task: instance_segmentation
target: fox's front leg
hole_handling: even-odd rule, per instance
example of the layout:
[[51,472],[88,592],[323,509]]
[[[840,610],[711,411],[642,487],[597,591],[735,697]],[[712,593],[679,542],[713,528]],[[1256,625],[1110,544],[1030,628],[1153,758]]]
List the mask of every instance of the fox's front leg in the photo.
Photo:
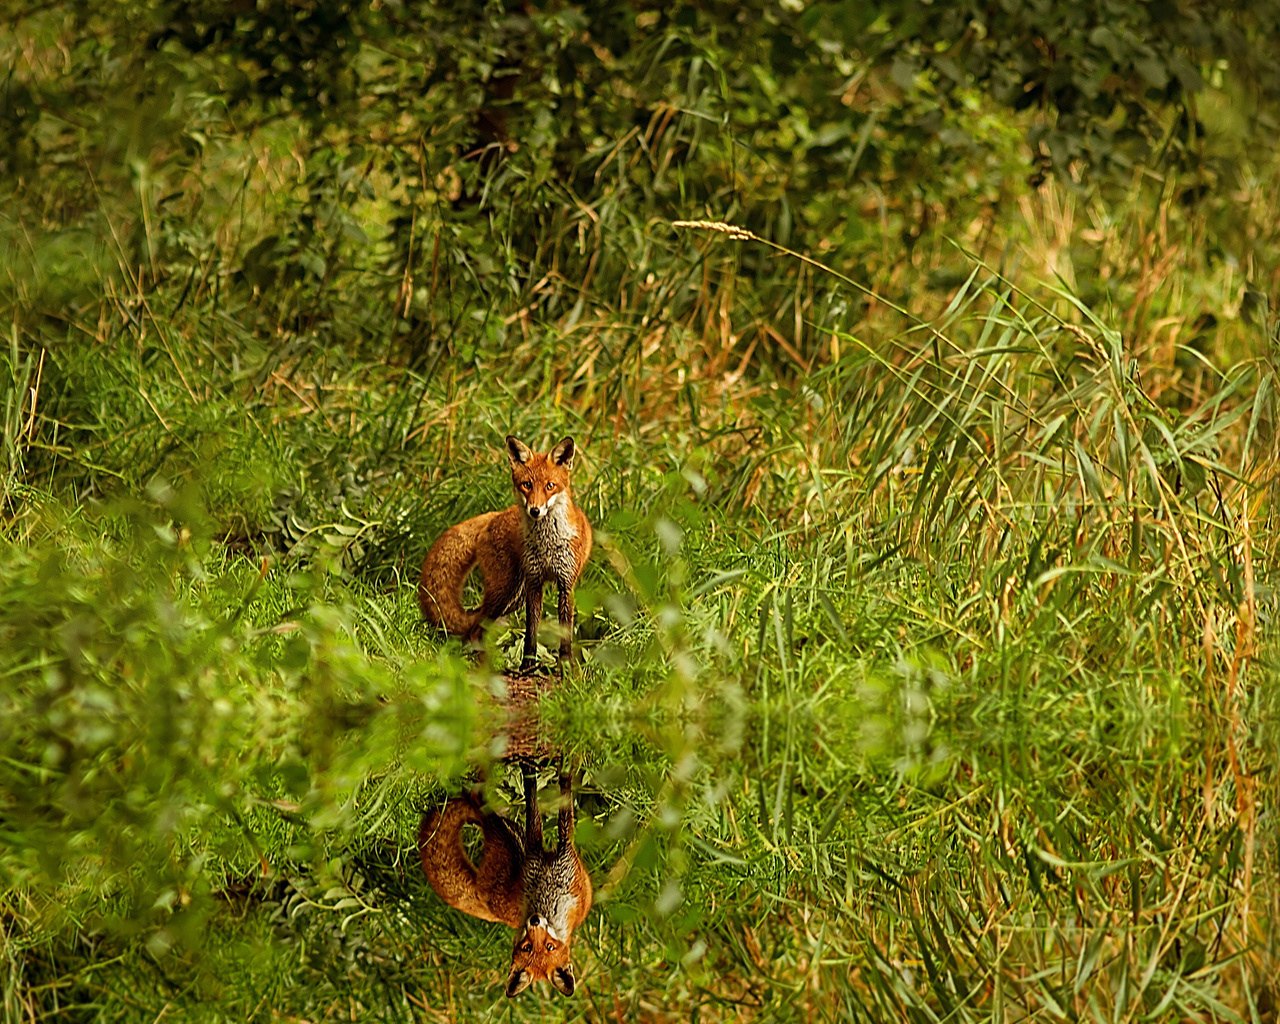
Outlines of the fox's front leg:
[[531,858],[544,850],[542,821],[537,799],[538,788],[536,771],[533,765],[525,761],[521,761],[521,771],[524,794],[526,819],[525,826],[525,856]]
[[573,836],[575,824],[575,812],[572,789],[572,770],[564,768],[562,760],[559,778],[561,804],[558,810],[558,827],[557,850],[561,852],[573,846]]
[[537,665],[537,634],[543,612],[543,588],[542,581],[530,575],[525,580],[526,615],[525,620],[525,635],[521,667],[521,672],[531,672]]
[[572,656],[572,641],[574,625],[575,608],[573,587],[571,583],[567,585],[558,584],[558,619],[560,630],[559,657],[561,673]]

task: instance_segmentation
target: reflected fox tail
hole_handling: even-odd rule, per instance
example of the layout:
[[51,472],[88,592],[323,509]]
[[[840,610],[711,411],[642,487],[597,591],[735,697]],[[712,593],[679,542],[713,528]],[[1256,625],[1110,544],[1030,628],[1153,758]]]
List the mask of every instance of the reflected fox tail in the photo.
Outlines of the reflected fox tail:
[[474,887],[477,873],[462,845],[462,827],[468,823],[482,823],[483,813],[470,798],[456,798],[423,814],[418,835],[418,849],[424,873],[434,889],[449,902],[441,888],[451,888],[456,879],[461,879]]
[[[521,844],[507,821],[498,815],[485,813],[473,796],[452,799],[423,815],[418,836],[419,855],[424,873],[431,886],[444,902],[460,911],[485,920],[514,924],[519,915],[519,879],[523,858]],[[464,847],[462,829],[467,824],[479,825],[483,836],[483,851],[479,868],[472,862]]]

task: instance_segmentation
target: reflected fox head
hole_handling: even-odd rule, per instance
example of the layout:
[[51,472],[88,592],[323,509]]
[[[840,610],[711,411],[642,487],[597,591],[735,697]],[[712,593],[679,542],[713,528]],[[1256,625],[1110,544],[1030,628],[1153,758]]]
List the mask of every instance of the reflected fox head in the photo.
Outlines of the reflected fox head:
[[576,450],[573,438],[564,438],[546,454],[536,453],[515,437],[509,435],[506,439],[507,452],[511,463],[513,488],[528,517],[535,520],[549,514],[560,504],[569,502],[569,474]]
[[529,917],[524,927],[517,930],[513,946],[512,967],[506,989],[507,996],[512,997],[524,990],[534,981],[547,980],[564,995],[572,995],[575,987],[575,978],[569,959],[571,934],[558,935],[553,926],[546,918],[536,914]]

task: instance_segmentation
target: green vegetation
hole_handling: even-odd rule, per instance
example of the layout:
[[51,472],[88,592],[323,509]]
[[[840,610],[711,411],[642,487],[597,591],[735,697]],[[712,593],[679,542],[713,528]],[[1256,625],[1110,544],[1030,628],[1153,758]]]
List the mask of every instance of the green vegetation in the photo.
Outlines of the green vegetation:
[[[5,1021],[635,1019],[1003,1021],[1274,1020],[1280,964],[1277,801],[1277,317],[1276,4],[710,4],[112,3],[57,1],[1,5],[0,351],[0,999]],[[600,899],[574,944],[579,993],[503,999],[508,934],[444,907],[421,878],[413,843],[420,811],[483,765],[492,799],[516,801],[518,780],[499,766],[502,678],[420,623],[413,586],[424,551],[445,526],[508,501],[502,435],[541,444],[571,432],[581,445],[574,492],[600,533],[577,600],[584,661],[540,705],[542,737],[579,764],[579,843]],[[496,629],[488,663],[513,663],[517,633]]]

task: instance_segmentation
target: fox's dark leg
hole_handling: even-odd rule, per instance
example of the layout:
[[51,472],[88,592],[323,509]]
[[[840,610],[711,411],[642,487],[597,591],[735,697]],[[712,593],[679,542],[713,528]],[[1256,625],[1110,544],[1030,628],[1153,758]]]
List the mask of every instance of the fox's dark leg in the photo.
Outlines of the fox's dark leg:
[[517,581],[504,587],[497,585],[486,585],[481,605],[481,611],[486,620],[493,621],[508,613],[520,596],[520,583],[518,579]]
[[572,769],[565,770],[562,759],[559,772],[559,780],[561,799],[561,805],[558,811],[558,828],[557,849],[560,853],[572,847],[575,822],[575,812],[572,788]]
[[526,857],[531,857],[543,850],[543,833],[541,815],[538,808],[537,797],[538,786],[536,770],[532,764],[526,761],[521,761],[521,769],[525,799],[526,825],[524,848]]
[[486,580],[484,595],[476,617],[476,624],[467,638],[475,651],[480,664],[486,663],[486,651],[484,645],[484,636],[486,627],[509,612],[514,601],[518,599],[519,594],[518,585],[503,588]]
[[558,584],[558,619],[560,630],[559,654],[560,670],[563,675],[564,666],[572,659],[572,643],[575,611],[574,594],[572,584]]
[[486,590],[483,600],[479,609],[479,618],[472,636],[470,638],[473,642],[478,643],[483,639],[484,627],[502,617],[509,607],[511,595],[505,592]]
[[477,642],[482,638],[484,625],[498,619],[512,611],[521,596],[522,572],[519,562],[497,551],[486,551],[478,563],[483,582],[483,596],[479,611],[479,619],[472,640]]
[[525,579],[524,590],[526,614],[525,621],[525,635],[521,667],[521,673],[530,672],[537,666],[537,635],[542,616],[543,606],[543,586],[540,580],[530,576]]

